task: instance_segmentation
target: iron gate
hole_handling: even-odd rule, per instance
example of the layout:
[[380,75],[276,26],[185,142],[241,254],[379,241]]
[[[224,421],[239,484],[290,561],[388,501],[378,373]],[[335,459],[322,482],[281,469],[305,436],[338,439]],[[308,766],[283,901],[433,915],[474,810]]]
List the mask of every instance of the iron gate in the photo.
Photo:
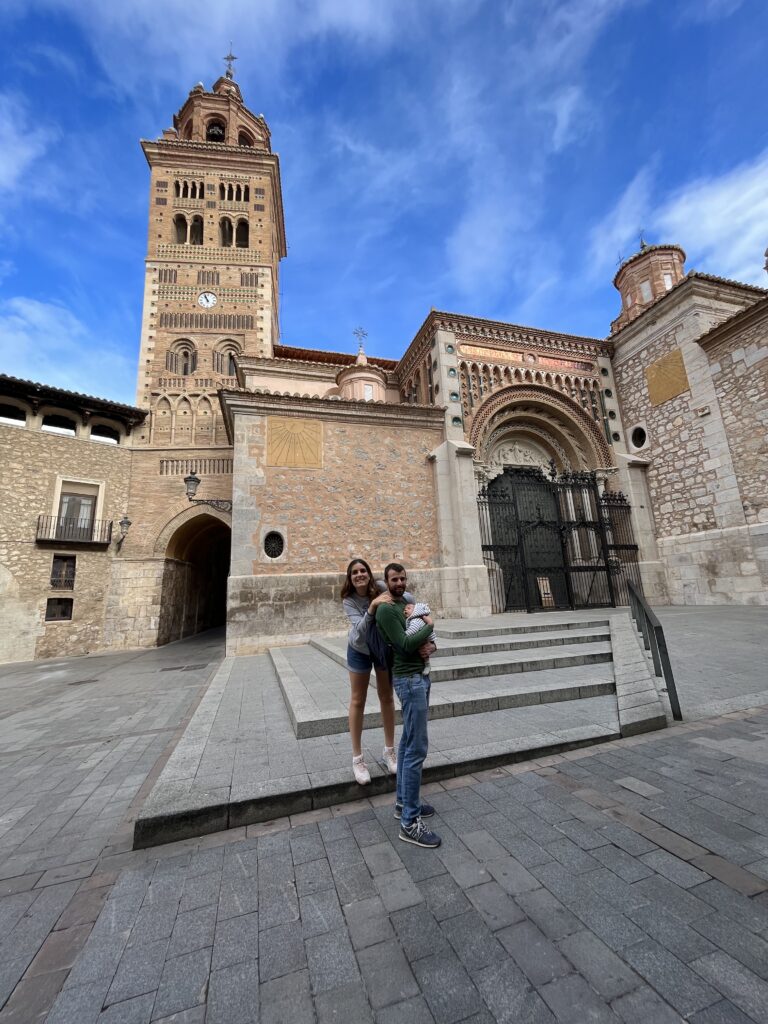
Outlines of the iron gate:
[[600,495],[596,475],[592,472],[567,473],[557,477],[554,467],[548,478],[540,468],[505,467],[503,473],[481,489],[478,499],[483,557],[489,571],[493,611],[563,609],[605,607],[628,603],[627,577],[640,587],[637,551],[631,532],[630,506],[622,494]]

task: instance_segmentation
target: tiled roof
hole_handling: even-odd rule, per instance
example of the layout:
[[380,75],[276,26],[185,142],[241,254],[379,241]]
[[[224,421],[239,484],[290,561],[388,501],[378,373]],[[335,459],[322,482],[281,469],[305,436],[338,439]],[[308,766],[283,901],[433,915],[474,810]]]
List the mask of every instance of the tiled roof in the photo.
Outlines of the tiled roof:
[[[286,359],[306,362],[327,363],[339,365],[347,365],[355,363],[357,356],[352,354],[310,349],[284,345],[274,345],[273,350],[273,356],[277,359]],[[368,363],[379,366],[385,369],[394,369],[397,364],[396,360],[387,359],[371,356],[366,353]]]
[[0,373],[0,394],[12,392],[18,395],[24,393],[30,396],[37,395],[42,399],[64,401],[98,407],[102,410],[107,410],[133,420],[143,420],[147,414],[146,410],[107,399],[59,388],[49,385]]

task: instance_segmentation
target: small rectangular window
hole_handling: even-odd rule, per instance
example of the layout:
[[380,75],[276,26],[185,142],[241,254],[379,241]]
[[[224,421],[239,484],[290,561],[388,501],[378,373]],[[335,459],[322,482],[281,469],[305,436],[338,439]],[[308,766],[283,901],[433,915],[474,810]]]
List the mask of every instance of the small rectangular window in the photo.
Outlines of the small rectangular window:
[[156,197],[155,201],[156,205],[161,205],[159,206],[167,205],[167,198],[165,197]]
[[262,203],[258,203],[254,204],[254,210],[256,211],[263,212],[265,209],[265,205]]
[[265,195],[265,189],[263,188],[258,188],[258,187],[254,189],[254,194],[255,196],[264,197]]
[[62,590],[73,590],[75,581],[76,569],[76,556],[68,556],[54,555],[53,558],[50,583],[51,589]]
[[46,610],[45,621],[68,621],[72,619],[73,611],[73,598],[48,598],[46,605]]
[[665,288],[668,292],[673,286],[673,278],[671,273],[664,273],[663,277]]
[[369,384],[364,384],[364,401],[372,401],[374,397],[373,390],[373,385]]
[[167,189],[169,184],[168,180],[157,180],[156,185],[157,189]]
[[650,302],[652,298],[652,292],[650,282],[646,280],[640,283],[641,298],[643,302]]

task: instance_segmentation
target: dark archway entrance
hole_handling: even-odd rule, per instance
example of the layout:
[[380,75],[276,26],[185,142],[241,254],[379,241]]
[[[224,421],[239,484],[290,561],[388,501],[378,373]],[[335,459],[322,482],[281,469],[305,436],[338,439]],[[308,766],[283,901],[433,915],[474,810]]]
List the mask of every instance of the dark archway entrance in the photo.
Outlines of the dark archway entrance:
[[230,560],[231,534],[229,526],[213,516],[202,511],[178,528],[169,541],[166,553],[158,631],[158,644],[164,644],[226,623],[227,588]]

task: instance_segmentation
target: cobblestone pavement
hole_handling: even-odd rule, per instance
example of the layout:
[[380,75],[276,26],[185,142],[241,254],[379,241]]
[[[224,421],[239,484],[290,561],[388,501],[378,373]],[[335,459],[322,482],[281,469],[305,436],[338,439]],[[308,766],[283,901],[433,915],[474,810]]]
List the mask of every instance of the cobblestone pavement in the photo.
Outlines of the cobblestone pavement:
[[[221,639],[209,635],[161,650],[0,669],[0,1022],[124,1022],[369,1022],[607,1021],[710,1024],[768,1022],[768,708],[757,708],[429,787],[444,847],[426,852],[400,843],[388,796],[143,851],[128,851],[131,821],[221,657]],[[692,680],[718,643],[714,619],[697,649],[693,636],[683,654]],[[742,669],[739,699],[765,687],[758,651],[749,671]],[[673,627],[666,628],[673,657],[681,655]]]

